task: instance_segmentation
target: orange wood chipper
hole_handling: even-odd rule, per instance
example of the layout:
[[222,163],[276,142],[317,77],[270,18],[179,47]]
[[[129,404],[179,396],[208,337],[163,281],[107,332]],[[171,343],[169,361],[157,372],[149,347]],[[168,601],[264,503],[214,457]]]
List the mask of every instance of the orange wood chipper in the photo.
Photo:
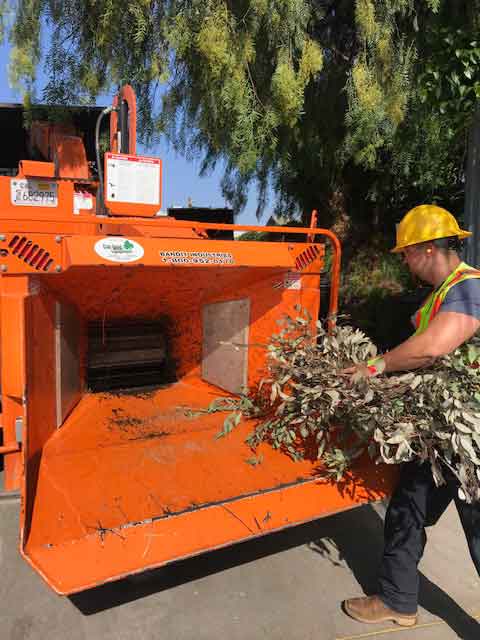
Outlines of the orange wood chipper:
[[[371,464],[365,463],[340,486],[317,477],[314,462],[297,462],[265,445],[263,463],[254,467],[244,462],[252,455],[244,441],[253,424],[240,425],[228,438],[216,439],[226,414],[210,413],[192,417],[188,410],[205,409],[214,399],[239,393],[262,378],[266,361],[265,345],[278,328],[276,321],[300,304],[318,318],[325,237],[333,248],[329,315],[332,322],[336,314],[340,263],[340,244],[331,230],[311,228],[258,227],[177,220],[161,214],[161,161],[136,155],[134,93],[128,85],[97,119],[96,134],[97,175],[85,138],[71,125],[33,120],[20,165],[0,177],[1,393],[5,488],[21,492],[20,553],[57,593],[70,594],[141,571],[378,499],[388,490],[388,480]],[[211,238],[211,231],[261,230],[277,234],[298,234],[299,242],[261,242]],[[102,117],[110,111],[110,147],[100,168],[98,143]]]

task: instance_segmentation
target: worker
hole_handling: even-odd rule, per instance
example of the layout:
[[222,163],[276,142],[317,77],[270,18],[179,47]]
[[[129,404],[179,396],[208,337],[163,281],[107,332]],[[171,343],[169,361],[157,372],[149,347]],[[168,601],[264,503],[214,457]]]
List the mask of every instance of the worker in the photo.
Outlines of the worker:
[[[431,365],[437,358],[450,353],[472,338],[480,326],[480,272],[461,261],[458,255],[461,240],[472,234],[460,228],[455,218],[446,210],[434,205],[420,205],[409,211],[398,225],[396,244],[392,252],[401,254],[412,274],[433,286],[433,291],[412,319],[416,332],[400,345],[373,361],[347,368],[345,374],[368,377],[390,372],[409,371]],[[436,487],[429,463],[410,462],[403,465],[398,485],[392,496],[385,516],[383,556],[378,576],[378,590],[376,595],[349,599],[343,602],[343,609],[351,617],[364,623],[375,623],[393,621],[402,626],[413,626],[417,620],[419,578],[418,567],[426,542],[425,527],[436,523],[451,501],[455,502],[466,537],[473,562],[480,576],[480,502],[470,504],[460,499],[456,477],[448,469],[444,469],[446,484]]]

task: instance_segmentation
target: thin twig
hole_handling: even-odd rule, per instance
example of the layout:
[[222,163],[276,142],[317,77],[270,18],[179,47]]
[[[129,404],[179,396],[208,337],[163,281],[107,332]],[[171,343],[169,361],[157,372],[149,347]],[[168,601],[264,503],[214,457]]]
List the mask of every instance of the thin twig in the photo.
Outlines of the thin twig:
[[224,509],[231,515],[244,525],[252,534],[255,533],[242,519],[227,507],[224,505],[219,505]]
[[248,62],[245,63],[245,64],[247,71],[248,76],[252,89],[253,92],[257,100],[261,106],[266,113],[266,109],[263,103],[259,97],[253,80]]

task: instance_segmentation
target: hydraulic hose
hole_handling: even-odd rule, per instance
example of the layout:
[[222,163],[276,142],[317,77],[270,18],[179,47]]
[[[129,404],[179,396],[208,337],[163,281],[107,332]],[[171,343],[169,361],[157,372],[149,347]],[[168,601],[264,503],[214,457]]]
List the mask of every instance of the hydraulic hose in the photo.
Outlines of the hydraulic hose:
[[95,143],[96,159],[99,182],[99,190],[97,194],[97,214],[103,214],[104,210],[104,187],[103,172],[100,160],[100,148],[99,144],[100,130],[101,123],[104,117],[113,111],[118,109],[116,107],[110,106],[102,110],[102,111],[97,118],[95,128]]

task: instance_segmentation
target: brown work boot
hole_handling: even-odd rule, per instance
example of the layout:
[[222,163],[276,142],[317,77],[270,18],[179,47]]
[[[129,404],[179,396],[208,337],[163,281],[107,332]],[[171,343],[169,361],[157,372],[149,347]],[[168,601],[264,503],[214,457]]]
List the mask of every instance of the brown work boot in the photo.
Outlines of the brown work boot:
[[343,609],[349,616],[358,621],[365,623],[377,623],[389,621],[393,621],[399,625],[407,627],[415,625],[417,621],[417,614],[405,614],[397,612],[386,606],[378,596],[373,596],[348,599],[343,602]]

